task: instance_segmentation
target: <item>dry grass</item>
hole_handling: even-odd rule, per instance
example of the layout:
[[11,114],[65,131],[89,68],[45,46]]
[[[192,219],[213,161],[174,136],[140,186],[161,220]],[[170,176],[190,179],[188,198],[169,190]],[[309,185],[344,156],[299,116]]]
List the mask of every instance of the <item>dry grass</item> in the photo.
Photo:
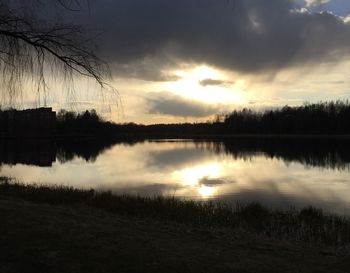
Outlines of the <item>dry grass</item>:
[[195,226],[240,229],[277,239],[296,241],[333,246],[342,246],[350,243],[350,219],[344,216],[325,214],[322,210],[311,207],[300,210],[291,209],[287,211],[270,210],[257,203],[253,203],[245,205],[238,204],[234,206],[222,203],[190,201],[176,198],[158,197],[146,197],[123,195],[115,195],[110,192],[97,192],[93,190],[84,190],[67,187],[38,185],[25,185],[6,178],[0,178],[0,195],[34,202],[61,205],[82,204],[111,213],[133,217],[154,219],[169,222],[175,222]]

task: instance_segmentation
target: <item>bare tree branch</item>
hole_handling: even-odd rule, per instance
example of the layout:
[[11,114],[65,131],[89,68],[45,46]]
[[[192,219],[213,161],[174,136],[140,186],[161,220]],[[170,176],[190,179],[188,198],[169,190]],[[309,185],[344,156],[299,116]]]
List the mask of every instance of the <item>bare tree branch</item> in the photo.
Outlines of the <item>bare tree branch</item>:
[[[96,48],[93,41],[85,36],[86,32],[79,26],[65,24],[51,24],[45,21],[39,20],[35,15],[31,15],[18,11],[21,9],[14,9],[10,7],[6,0],[0,0],[0,72],[2,76],[3,85],[8,91],[10,97],[14,95],[18,92],[18,87],[24,78],[30,76],[35,77],[38,85],[38,89],[45,88],[46,84],[45,75],[45,68],[48,66],[54,66],[56,71],[60,72],[65,76],[73,77],[73,74],[79,74],[93,79],[102,87],[107,85],[104,80],[105,76],[109,77],[109,72],[107,64],[97,57],[95,52]],[[50,0],[56,2],[65,9],[70,11],[74,10],[81,5],[80,0]],[[40,3],[40,0],[31,0]]]

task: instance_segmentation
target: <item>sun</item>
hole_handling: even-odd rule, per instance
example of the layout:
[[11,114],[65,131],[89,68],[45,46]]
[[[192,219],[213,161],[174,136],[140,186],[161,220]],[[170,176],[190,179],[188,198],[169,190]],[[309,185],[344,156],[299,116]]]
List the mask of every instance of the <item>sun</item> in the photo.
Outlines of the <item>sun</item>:
[[189,76],[190,77],[194,78],[195,80],[199,81],[207,79],[220,79],[222,76],[219,71],[207,66],[199,66],[194,69]]
[[[224,73],[214,68],[204,65],[185,70],[179,70],[174,72],[174,75],[178,76],[180,79],[174,82],[169,82],[165,84],[166,90],[191,100],[197,101],[210,104],[240,104],[244,102],[243,93],[241,89],[243,83],[239,81],[233,81],[227,77]],[[205,80],[210,80],[217,84],[210,84],[206,85],[200,84]]]
[[198,81],[206,79],[217,79],[222,77],[221,73],[217,70],[211,67],[204,65],[199,66],[193,67],[189,69],[179,70],[173,71],[174,75],[180,77],[178,78],[184,79]]

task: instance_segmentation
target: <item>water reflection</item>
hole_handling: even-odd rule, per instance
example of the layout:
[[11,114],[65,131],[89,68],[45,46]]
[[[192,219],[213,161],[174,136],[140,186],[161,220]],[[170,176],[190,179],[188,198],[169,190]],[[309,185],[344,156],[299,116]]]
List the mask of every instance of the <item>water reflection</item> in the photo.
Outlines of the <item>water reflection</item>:
[[114,143],[113,141],[92,140],[68,142],[61,141],[49,142],[2,143],[0,147],[1,175],[15,177],[24,182],[37,182],[68,185],[76,187],[80,187],[112,190],[118,193],[128,193],[148,196],[157,195],[166,195],[205,200],[212,199],[224,200],[228,202],[243,202],[258,201],[271,206],[280,207],[314,205],[333,211],[350,213],[348,197],[350,190],[350,141],[346,139],[304,139],[300,138],[286,139],[270,139],[236,138],[229,141],[139,141]]
[[34,165],[44,167],[50,167],[56,159],[56,153],[57,149],[55,143],[51,141],[7,141],[5,142],[0,142],[0,164],[16,165],[17,164]]
[[313,167],[318,167],[336,169],[349,169],[350,157],[350,140],[347,138],[306,138],[302,137],[288,138],[271,138],[267,137],[261,138],[247,137],[243,137],[228,141],[197,143],[200,148],[203,144],[205,149],[210,149],[215,151],[219,154],[223,152],[233,155],[236,158],[244,158],[248,159],[261,153],[267,157],[281,159],[287,163],[292,162],[298,162],[306,166]]
[[117,144],[128,145],[133,145],[136,141],[117,141],[109,139],[88,139],[78,139],[62,140],[40,139],[36,140],[32,139],[23,140],[23,139],[6,140],[0,141],[0,164],[15,165],[20,164],[44,167],[51,167],[56,160],[62,163],[65,163],[73,160],[76,158],[81,158],[87,162],[92,162],[96,161],[96,158],[106,150]]

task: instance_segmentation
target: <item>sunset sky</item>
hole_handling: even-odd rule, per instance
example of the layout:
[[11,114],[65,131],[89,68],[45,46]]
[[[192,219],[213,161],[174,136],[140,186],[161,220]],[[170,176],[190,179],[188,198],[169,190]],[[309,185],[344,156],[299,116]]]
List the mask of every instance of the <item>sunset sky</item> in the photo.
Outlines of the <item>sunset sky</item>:
[[[56,109],[74,107],[79,109],[96,108],[108,119],[120,122],[150,123],[196,121],[212,119],[213,115],[247,107],[257,110],[286,105],[299,105],[305,102],[312,102],[350,98],[350,1],[345,0],[170,0],[92,0],[90,9],[67,13],[67,21],[82,24],[100,34],[96,38],[100,56],[110,64],[113,77],[111,82],[118,90],[119,94],[118,98],[107,93],[101,96],[100,91],[94,84],[78,81],[75,95],[62,96],[60,86],[53,87],[47,102]],[[26,98],[24,105],[38,105],[37,98]]]

